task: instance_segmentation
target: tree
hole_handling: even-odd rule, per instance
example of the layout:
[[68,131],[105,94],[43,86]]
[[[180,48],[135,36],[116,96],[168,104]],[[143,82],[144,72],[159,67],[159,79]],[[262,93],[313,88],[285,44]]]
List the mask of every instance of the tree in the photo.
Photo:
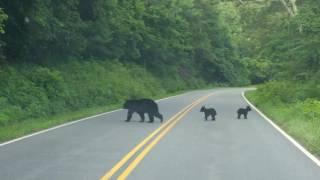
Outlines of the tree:
[[4,34],[3,33],[5,32],[4,29],[5,26],[4,25],[5,20],[6,21],[8,17],[4,12],[2,8],[0,8],[0,33]]
[[[0,9],[0,34],[4,34],[5,32],[4,27],[5,29],[5,24],[3,23],[7,20],[8,16],[5,13],[1,7]],[[0,62],[5,58],[3,52],[3,47],[5,44],[2,39],[1,37],[0,42]]]

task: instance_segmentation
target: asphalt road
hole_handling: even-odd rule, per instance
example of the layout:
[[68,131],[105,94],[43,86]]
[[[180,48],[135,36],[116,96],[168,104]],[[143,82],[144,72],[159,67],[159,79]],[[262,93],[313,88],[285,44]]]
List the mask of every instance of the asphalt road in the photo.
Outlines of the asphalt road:
[[[127,179],[140,180],[190,180],[283,180],[320,180],[320,168],[276,130],[255,111],[249,112],[248,119],[237,120],[235,111],[240,107],[248,105],[241,95],[243,88],[229,88],[212,90],[195,91],[159,101],[159,108],[165,119],[165,123],[161,124],[157,119],[154,123],[139,123],[139,117],[135,114],[131,123],[124,122],[126,115],[126,110],[117,111],[34,136],[0,147],[0,180],[7,180],[93,180],[102,178],[109,171],[138,144],[160,127],[164,128],[157,134],[145,145],[140,149],[121,167],[116,171],[110,179],[115,179],[132,167]],[[199,112],[201,105],[213,106],[218,114],[215,121],[204,121],[203,114]],[[185,107],[202,97],[211,93],[214,94],[201,102],[199,101],[179,116],[169,121],[169,118],[175,115]],[[136,165],[132,166],[134,159],[140,159]],[[162,132],[164,137],[159,137]]]

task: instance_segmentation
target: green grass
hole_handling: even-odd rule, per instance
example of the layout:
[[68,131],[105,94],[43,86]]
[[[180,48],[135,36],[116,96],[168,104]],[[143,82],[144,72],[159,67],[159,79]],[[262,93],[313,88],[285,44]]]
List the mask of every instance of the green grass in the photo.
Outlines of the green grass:
[[101,107],[97,107],[84,109],[77,111],[54,116],[45,118],[29,119],[23,121],[18,123],[11,124],[6,126],[0,127],[0,142],[2,142],[19,137],[45,129],[59,125],[68,122],[75,120],[93,115],[113,110],[118,108],[121,106],[118,104],[114,105],[112,105]]
[[320,157],[320,119],[311,117],[302,112],[304,111],[301,103],[282,103],[278,102],[276,103],[271,101],[265,102],[259,102],[259,94],[255,91],[249,91],[246,93],[246,97],[278,125],[290,135],[296,139],[300,143],[305,147],[312,153],[319,157]]
[[145,71],[137,65],[131,64],[126,65],[115,61],[84,61],[72,60],[60,65],[52,66],[43,66],[31,64],[12,66],[14,65],[0,66],[0,142],[2,142],[54,126],[67,122],[85,117],[119,108],[125,99],[138,98],[146,97],[156,99],[180,93],[187,89],[193,89],[207,87],[202,79],[194,79],[184,80],[175,74],[176,78],[162,77],[157,77],[150,73]]
[[[16,138],[29,134],[42,130],[50,128],[64,123],[76,120],[90,116],[110,111],[121,108],[122,104],[111,104],[113,105],[100,106],[89,108],[82,109],[77,111],[56,115],[51,117],[43,118],[27,119],[21,122],[14,123],[6,126],[0,126],[0,142],[4,142]],[[178,91],[173,93],[169,93],[165,95],[159,95],[154,97],[154,99],[158,99],[166,97],[181,94],[187,91]]]

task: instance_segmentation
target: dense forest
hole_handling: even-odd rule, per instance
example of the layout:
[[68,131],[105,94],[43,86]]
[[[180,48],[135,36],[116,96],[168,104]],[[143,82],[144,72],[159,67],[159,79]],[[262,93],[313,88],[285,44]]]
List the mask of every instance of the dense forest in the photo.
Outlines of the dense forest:
[[236,45],[232,39],[232,31],[224,22],[224,17],[219,12],[223,11],[216,1],[207,1],[199,0],[193,1],[167,0],[163,1],[127,0],[67,0],[62,1],[44,0],[34,0],[24,1],[14,0],[12,1],[0,1],[1,13],[1,44],[0,109],[0,124],[4,125],[13,120],[19,121],[28,118],[47,116],[88,107],[121,102],[126,98],[144,96],[150,97],[160,94],[186,89],[203,87],[209,84],[230,84],[237,85],[247,83],[247,79],[244,66],[240,60]]
[[242,15],[242,23],[244,30],[243,34],[244,40],[240,46],[245,55],[242,59],[247,66],[250,78],[252,83],[264,83],[259,86],[257,91],[248,94],[249,98],[278,124],[315,154],[320,156],[320,58],[320,1],[308,0],[281,0],[277,1],[255,1],[257,3],[242,1],[244,10],[240,11]]
[[265,107],[270,103],[272,107],[290,106],[295,113],[299,109],[304,109],[302,116],[308,117],[312,111],[312,118],[320,118],[320,1],[310,0],[150,0],[12,0],[0,0],[0,126],[6,126],[33,118],[41,118],[87,108],[120,103],[126,98],[139,97],[157,97],[182,90],[201,88],[214,85],[222,85],[237,86],[253,84],[262,84],[252,97],[258,106]]

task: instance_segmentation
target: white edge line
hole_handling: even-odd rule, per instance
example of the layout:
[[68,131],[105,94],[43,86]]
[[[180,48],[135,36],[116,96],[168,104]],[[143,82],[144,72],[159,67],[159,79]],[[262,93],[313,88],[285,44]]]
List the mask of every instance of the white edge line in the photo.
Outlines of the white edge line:
[[317,165],[320,167],[320,163],[319,159],[318,159],[301,145],[293,138],[289,135],[277,125],[270,119],[264,114],[256,107],[245,97],[244,92],[242,92],[242,95],[246,102],[252,107],[267,121],[278,131],[286,138],[297,148],[303,153]]
[[[77,120],[65,123],[60,125],[54,126],[54,127],[39,131],[28,135],[22,136],[22,137],[11,140],[1,143],[0,142],[0,147],[20,141],[34,136],[49,132],[50,131],[60,128],[72,125],[76,123],[77,123],[91,119],[97,117],[105,115],[111,113],[119,111],[123,110],[122,109],[119,109],[111,111],[103,113],[102,113],[95,115],[87,117]],[[171,96],[164,98],[156,100],[156,101],[160,101],[172,98],[183,95],[185,95],[190,92],[188,92],[177,95]]]

